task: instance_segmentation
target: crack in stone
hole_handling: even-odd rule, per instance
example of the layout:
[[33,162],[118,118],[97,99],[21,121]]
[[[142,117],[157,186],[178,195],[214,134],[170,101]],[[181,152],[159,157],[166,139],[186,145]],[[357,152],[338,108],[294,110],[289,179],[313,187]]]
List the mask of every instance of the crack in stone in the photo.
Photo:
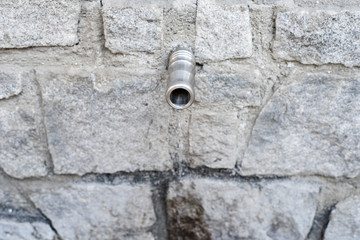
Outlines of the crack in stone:
[[47,160],[48,174],[49,172],[53,174],[54,174],[54,164],[52,156],[49,148],[48,133],[45,121],[45,112],[43,96],[43,92],[35,71],[35,82],[37,86],[39,93],[40,102],[41,106],[41,117],[42,127],[44,130],[44,135],[47,151]]
[[33,206],[33,208],[37,210],[40,216],[42,217],[43,221],[44,222],[49,225],[49,226],[53,231],[56,234],[57,240],[63,240],[59,234],[57,230],[54,226],[50,218],[45,215],[40,208],[38,208],[34,202],[31,199],[28,195],[20,191],[18,192],[27,200],[29,204]]

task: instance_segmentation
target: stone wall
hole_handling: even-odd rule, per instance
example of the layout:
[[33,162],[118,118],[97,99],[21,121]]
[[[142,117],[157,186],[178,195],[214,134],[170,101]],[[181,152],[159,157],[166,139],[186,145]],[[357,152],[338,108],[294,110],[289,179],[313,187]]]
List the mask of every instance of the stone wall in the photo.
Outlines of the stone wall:
[[[58,240],[93,239],[286,239],[329,240],[360,239],[360,57],[360,0],[159,0],[155,1],[105,0],[14,0],[0,2],[0,239]],[[178,46],[187,47],[195,53],[197,63],[195,103],[188,110],[176,111],[165,102],[168,55]]]

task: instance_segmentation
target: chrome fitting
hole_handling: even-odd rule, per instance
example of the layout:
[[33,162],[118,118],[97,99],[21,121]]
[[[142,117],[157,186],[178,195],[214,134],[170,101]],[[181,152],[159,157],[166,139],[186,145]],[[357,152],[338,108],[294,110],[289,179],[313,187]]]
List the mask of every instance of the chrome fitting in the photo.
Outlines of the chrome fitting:
[[169,59],[169,63],[168,68],[169,75],[167,85],[166,95],[166,99],[170,106],[176,109],[185,109],[189,107],[193,102],[195,98],[195,94],[194,87],[196,66],[195,62],[195,58],[191,51],[182,49],[176,51],[172,53]]

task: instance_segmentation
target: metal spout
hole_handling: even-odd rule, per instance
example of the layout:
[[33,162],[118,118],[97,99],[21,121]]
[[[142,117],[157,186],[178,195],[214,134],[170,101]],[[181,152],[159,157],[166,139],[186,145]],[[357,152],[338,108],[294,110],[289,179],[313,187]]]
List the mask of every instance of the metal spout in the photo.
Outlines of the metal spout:
[[185,109],[189,107],[193,102],[195,98],[194,84],[195,80],[195,58],[191,51],[186,50],[178,50],[172,53],[169,59],[169,64],[168,68],[169,76],[167,86],[166,95],[166,99],[170,106],[176,109]]

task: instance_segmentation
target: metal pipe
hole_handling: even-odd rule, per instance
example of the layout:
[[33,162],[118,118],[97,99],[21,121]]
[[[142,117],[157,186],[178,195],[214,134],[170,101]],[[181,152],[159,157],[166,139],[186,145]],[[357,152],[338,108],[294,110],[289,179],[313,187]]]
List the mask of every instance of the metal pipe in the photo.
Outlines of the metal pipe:
[[195,83],[195,58],[191,51],[183,49],[181,49],[172,53],[169,59],[169,63],[168,68],[169,75],[167,85],[166,95],[166,99],[169,105],[176,109],[185,109],[189,107],[193,102],[195,98],[194,81]]

